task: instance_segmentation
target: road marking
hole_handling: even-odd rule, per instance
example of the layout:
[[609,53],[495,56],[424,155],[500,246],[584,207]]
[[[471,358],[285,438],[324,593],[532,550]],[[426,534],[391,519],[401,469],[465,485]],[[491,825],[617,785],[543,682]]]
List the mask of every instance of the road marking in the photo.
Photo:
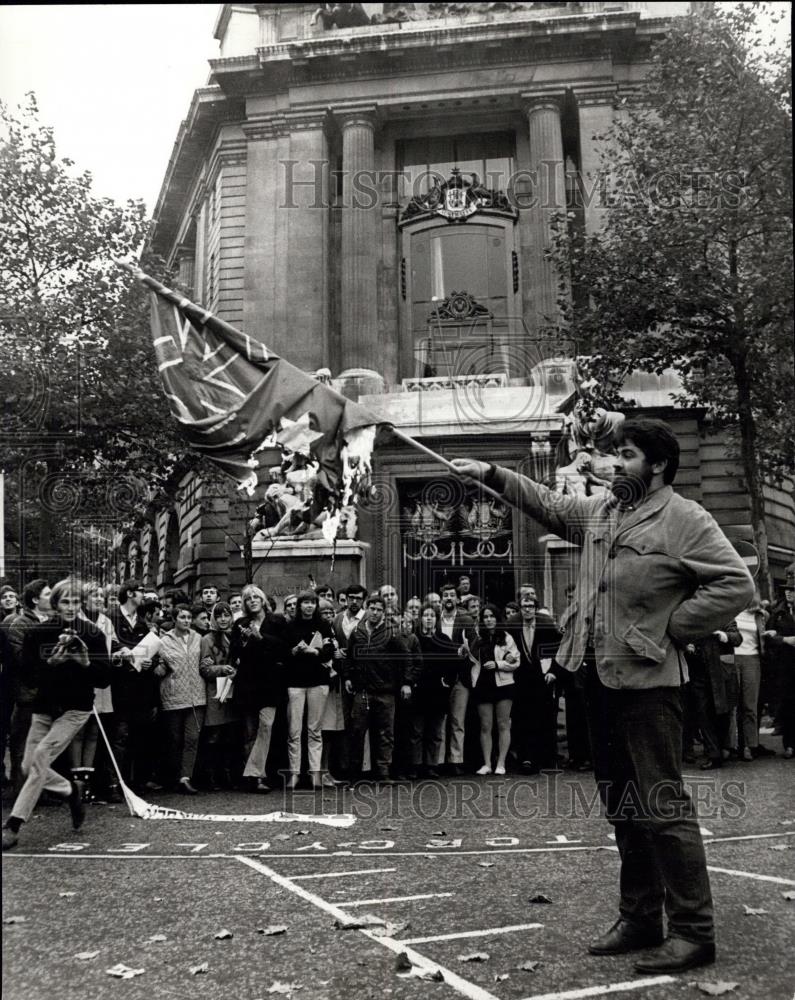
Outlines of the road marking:
[[704,841],[705,844],[762,839],[774,839],[784,837],[795,837],[795,832],[785,832],[783,833],[773,833],[737,836],[713,838]]
[[525,998],[525,1000],[578,1000],[589,997],[655,986],[676,982],[675,976],[659,976],[658,977],[648,978],[612,984],[589,987],[565,991],[543,994]]
[[[405,943],[388,937],[381,937],[362,927],[358,932],[385,948],[396,954],[405,952],[409,960],[422,971],[441,971],[447,984],[469,1000],[500,1000],[495,995],[483,988],[463,978],[452,971],[406,946]],[[271,881],[308,902],[341,921],[349,921],[351,916],[338,906],[331,903],[300,886],[296,886],[292,880],[281,875],[256,859],[243,856],[235,856],[235,860],[268,877]]]
[[373,869],[353,870],[332,872],[287,876],[291,881],[326,878],[338,878],[353,875],[359,875],[383,873],[393,873],[398,870],[395,868],[383,868],[379,869]]
[[755,880],[785,885],[795,886],[795,880],[749,872],[713,866],[707,866],[708,871],[752,879]]
[[467,938],[492,936],[529,929],[541,929],[545,926],[540,923],[527,923],[529,924],[510,925],[486,929],[422,937],[402,939],[400,944],[419,944],[423,943]]
[[235,856],[226,854],[176,854],[162,855],[140,854],[88,854],[77,851],[60,853],[53,852],[37,853],[16,851],[3,854],[3,861],[14,858],[63,859],[72,858],[78,860],[101,860],[117,862],[121,861],[172,860],[189,860],[193,861],[220,860],[228,859]]
[[429,899],[436,898],[447,898],[451,897],[455,894],[451,892],[444,892],[440,893],[432,893],[373,899],[362,900],[347,902],[338,901],[336,905],[343,907],[357,907],[362,906]]

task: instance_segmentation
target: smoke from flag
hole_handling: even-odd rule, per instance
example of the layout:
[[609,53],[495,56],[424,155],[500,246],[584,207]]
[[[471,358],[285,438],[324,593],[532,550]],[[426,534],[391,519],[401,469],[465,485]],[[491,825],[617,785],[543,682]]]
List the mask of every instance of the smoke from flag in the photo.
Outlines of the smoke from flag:
[[150,289],[152,334],[159,373],[170,408],[192,449],[204,455],[252,492],[257,482],[257,451],[270,447],[308,456],[318,463],[318,482],[338,501],[356,492],[356,482],[368,473],[377,420],[362,407],[281,358],[256,339],[240,331],[131,266],[139,280]]

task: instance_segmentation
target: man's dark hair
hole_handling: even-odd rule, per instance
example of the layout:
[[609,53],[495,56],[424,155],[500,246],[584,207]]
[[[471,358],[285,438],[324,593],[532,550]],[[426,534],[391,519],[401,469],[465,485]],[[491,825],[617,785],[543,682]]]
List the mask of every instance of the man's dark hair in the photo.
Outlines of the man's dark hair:
[[144,618],[152,614],[158,610],[162,610],[162,606],[159,600],[158,601],[152,600],[148,600],[143,603],[140,610]]
[[328,583],[322,583],[315,586],[315,593],[330,591],[333,597],[336,593],[334,588]]
[[386,607],[384,598],[377,591],[370,594],[366,602],[367,607],[371,606],[370,605],[378,603],[384,608]]
[[118,599],[120,604],[125,604],[128,599],[128,594],[137,591],[143,591],[144,587],[142,581],[133,578],[124,581],[121,586],[118,593]]
[[669,424],[659,419],[641,417],[626,420],[616,432],[614,442],[617,447],[628,441],[636,445],[643,453],[646,460],[649,464],[665,461],[667,465],[663,471],[663,482],[667,485],[673,483],[679,466],[680,450],[679,442]]
[[180,603],[175,605],[173,609],[173,615],[175,620],[179,613],[186,611],[193,616],[193,610],[189,604],[185,603]]
[[189,604],[189,598],[183,591],[175,589],[170,589],[165,592],[163,599],[171,599],[172,605],[183,604]]
[[24,607],[30,610],[34,608],[34,602],[38,600],[42,592],[47,586],[47,581],[41,578],[37,578],[29,582],[24,588],[22,598]]
[[360,584],[352,583],[345,589],[345,593],[349,596],[361,595],[364,596],[368,593],[366,587]]
[[450,580],[444,580],[440,586],[438,592],[441,596],[446,590],[453,590],[457,592],[457,584]]
[[194,603],[190,609],[191,613],[194,618],[203,613],[209,613],[207,608],[203,604],[199,603]]

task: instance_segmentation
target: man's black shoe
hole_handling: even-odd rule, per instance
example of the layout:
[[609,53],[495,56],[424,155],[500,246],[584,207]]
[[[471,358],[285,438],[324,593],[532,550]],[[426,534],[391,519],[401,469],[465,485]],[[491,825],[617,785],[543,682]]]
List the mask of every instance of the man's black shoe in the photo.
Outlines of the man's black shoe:
[[700,770],[706,770],[717,769],[722,767],[723,763],[722,759],[714,758],[708,758],[700,764]]
[[700,943],[692,942],[676,937],[669,937],[658,949],[647,957],[640,959],[634,963],[635,970],[639,972],[654,973],[675,973],[714,963],[715,959],[715,943]]
[[760,744],[757,747],[753,748],[752,753],[755,758],[764,757],[773,757],[776,755],[774,750]]
[[72,788],[68,798],[68,803],[71,815],[73,828],[75,830],[79,830],[83,824],[85,816],[85,807],[83,799],[84,789],[84,783],[76,779],[71,782]]
[[449,765],[450,769],[450,775],[453,777],[461,777],[465,775],[466,771],[464,765],[458,763],[454,763]]
[[596,955],[614,955],[661,945],[664,940],[662,928],[651,928],[639,926],[620,917],[616,922],[606,933],[592,941],[588,948],[588,953]]

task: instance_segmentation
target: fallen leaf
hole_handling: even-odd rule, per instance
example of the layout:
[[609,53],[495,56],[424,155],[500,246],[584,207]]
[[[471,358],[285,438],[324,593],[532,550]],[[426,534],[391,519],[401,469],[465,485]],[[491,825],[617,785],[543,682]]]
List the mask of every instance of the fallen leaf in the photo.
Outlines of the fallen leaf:
[[76,959],[82,961],[88,961],[92,960],[98,956],[100,952],[98,951],[82,952],[78,953],[72,957]]
[[290,996],[295,991],[303,989],[302,983],[284,983],[276,980],[266,991],[270,994],[280,994]]
[[266,936],[274,936],[284,934],[287,930],[287,925],[271,925],[257,929],[257,933]]
[[760,908],[754,908],[744,904],[744,911],[745,915],[764,915],[768,913],[768,911],[764,909]]
[[296,831],[296,835],[299,836],[308,836],[310,832],[310,831],[306,829],[304,829]]
[[429,836],[434,837],[445,837],[447,836],[446,831],[442,830],[438,830],[440,831],[435,831]]
[[789,844],[777,844],[775,845],[771,845],[770,848],[771,850],[780,851],[784,851],[789,850]]
[[64,898],[72,898],[76,896],[76,892],[72,891],[68,891],[64,892],[59,892],[59,897]]
[[335,919],[334,924],[335,928],[345,930],[349,930],[378,927],[381,928],[386,928],[386,921],[371,914],[365,914],[355,917],[346,917]]
[[373,927],[372,933],[379,937],[388,937],[392,938],[404,932],[410,928],[410,922],[393,923],[388,922],[382,927]]
[[153,901],[156,902],[160,902],[164,899],[161,897],[153,897]]
[[191,975],[196,975],[210,972],[209,971],[209,962],[205,962],[198,965],[193,966],[189,967],[189,971]]
[[788,901],[792,901],[795,900],[795,891],[791,890],[783,891],[782,894],[783,898]]
[[486,861],[482,861],[484,862],[478,862],[478,866],[484,868],[488,868],[495,867],[495,863]]
[[222,929],[214,935],[215,939],[221,940],[225,940],[233,938],[233,933],[227,929]]
[[519,971],[535,972],[541,963],[538,961],[527,960],[522,963],[517,967]]
[[444,982],[444,975],[440,969],[426,971],[420,974],[419,978],[427,981]]
[[431,839],[425,846],[429,848],[448,848],[456,846],[455,841],[451,840]]
[[501,982],[509,979],[510,976],[507,972],[502,974],[494,974],[494,982]]
[[491,956],[487,953],[481,952],[476,952],[474,953],[457,955],[457,957],[459,962],[484,962],[489,960]]
[[27,917],[23,916],[15,916],[17,915],[3,918],[3,924],[10,925],[23,923],[27,921]]
[[147,939],[147,943],[162,943],[168,941],[166,935],[160,934],[156,934]]
[[383,832],[391,832],[396,830],[398,829],[394,826],[388,825],[378,828]]
[[274,840],[279,841],[288,841],[292,835],[286,834],[279,834],[274,837]]
[[118,964],[109,969],[106,970],[106,974],[110,975],[116,978],[130,979],[145,973],[145,969],[134,969],[127,966],[122,963],[118,963]]
[[408,971],[413,968],[412,964],[408,957],[406,952],[400,952],[396,958],[395,967],[395,971],[399,973]]
[[713,982],[708,982],[698,982],[695,984],[700,991],[708,995],[718,996],[734,990],[738,985],[738,983],[721,981]]
[[544,894],[541,893],[529,898],[528,902],[532,904],[552,904],[553,900],[549,897]]

